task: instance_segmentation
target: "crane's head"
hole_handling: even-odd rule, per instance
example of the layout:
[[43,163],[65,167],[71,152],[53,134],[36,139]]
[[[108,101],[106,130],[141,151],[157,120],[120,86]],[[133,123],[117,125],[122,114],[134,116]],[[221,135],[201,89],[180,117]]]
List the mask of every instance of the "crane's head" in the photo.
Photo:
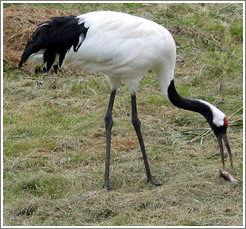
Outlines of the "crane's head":
[[207,120],[216,137],[217,138],[220,149],[221,157],[223,168],[224,170],[225,168],[224,158],[228,155],[226,155],[224,154],[223,145],[223,141],[224,143],[226,148],[229,156],[231,166],[233,169],[233,162],[231,150],[228,140],[227,136],[228,120],[225,114],[217,108],[214,106],[204,101],[200,101],[210,107],[211,112],[207,112],[204,114],[203,114]]
[[223,144],[222,140],[223,140],[226,148],[227,149],[230,160],[231,166],[233,169],[233,162],[231,150],[230,146],[228,141],[227,134],[228,121],[226,115],[223,119],[223,125],[221,126],[215,126],[217,125],[211,126],[211,127],[214,132],[215,135],[218,141],[219,146],[220,148],[221,158],[223,166],[223,169],[225,169],[225,165],[224,160],[225,156],[228,156],[224,154],[223,148]]
[[225,167],[224,158],[225,157],[223,147],[223,141],[228,152],[228,154],[230,158],[231,167],[233,167],[233,161],[230,146],[227,137],[228,120],[225,114],[217,108],[211,104],[205,101],[196,99],[187,99],[180,96],[177,92],[174,85],[174,80],[171,80],[169,85],[168,87],[167,96],[171,103],[180,108],[200,113],[201,114],[205,117],[214,133],[218,141],[220,149],[222,163],[223,165],[223,171]]

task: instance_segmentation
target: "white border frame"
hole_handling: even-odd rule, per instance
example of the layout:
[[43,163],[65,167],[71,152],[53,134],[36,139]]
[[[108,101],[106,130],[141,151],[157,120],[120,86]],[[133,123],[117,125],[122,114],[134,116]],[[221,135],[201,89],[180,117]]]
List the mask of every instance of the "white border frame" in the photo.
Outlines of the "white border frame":
[[[121,3],[242,3],[244,11],[243,16],[243,38],[244,36],[243,43],[243,99],[244,97],[243,106],[243,143],[244,141],[243,150],[243,156],[244,160],[243,167],[244,174],[243,175],[243,218],[243,226],[199,226],[199,228],[245,228],[245,139],[245,95],[245,37],[245,1],[234,1],[229,1],[38,1],[38,3],[98,3],[110,3],[114,2]],[[58,226],[3,226],[3,152],[3,109],[3,73],[2,75],[3,67],[3,8],[3,3],[37,3],[37,1],[5,1],[1,1],[1,228],[198,228],[198,226],[117,226]]]

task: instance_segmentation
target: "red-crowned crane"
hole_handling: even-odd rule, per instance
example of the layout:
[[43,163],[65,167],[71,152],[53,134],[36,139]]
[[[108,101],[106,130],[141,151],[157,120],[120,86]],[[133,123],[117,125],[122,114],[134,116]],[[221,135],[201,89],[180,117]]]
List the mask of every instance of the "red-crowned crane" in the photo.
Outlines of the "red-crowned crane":
[[156,72],[161,90],[169,102],[180,108],[200,113],[206,119],[218,140],[223,168],[225,168],[222,138],[229,154],[231,167],[233,167],[233,162],[231,152],[226,133],[228,125],[226,115],[217,108],[206,101],[193,99],[187,99],[180,96],[175,89],[174,80],[174,75],[176,59],[176,46],[173,38],[169,31],[159,24],[143,18],[119,12],[105,11],[99,12],[91,12],[78,16],[56,17],[39,25],[37,29],[33,34],[27,44],[24,51],[19,64],[19,68],[27,61],[42,62],[46,70],[49,71],[52,65],[56,71],[65,62],[75,67],[94,72],[101,72],[107,75],[111,90],[111,94],[108,107],[105,118],[106,132],[106,154],[104,188],[110,189],[109,173],[111,142],[111,129],[113,125],[112,112],[116,91],[122,83],[126,85],[129,90],[131,96],[132,112],[132,123],[136,132],[142,153],[146,171],[147,181],[157,186],[161,184],[155,183],[152,177],[140,128],[141,123],[137,113],[136,94],[139,81],[142,79],[146,72],[152,69]]

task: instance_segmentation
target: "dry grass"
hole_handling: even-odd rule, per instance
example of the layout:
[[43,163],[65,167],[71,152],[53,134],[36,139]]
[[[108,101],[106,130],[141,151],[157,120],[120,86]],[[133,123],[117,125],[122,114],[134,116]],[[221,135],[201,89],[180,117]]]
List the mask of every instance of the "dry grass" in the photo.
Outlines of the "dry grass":
[[[31,4],[7,6],[3,9],[4,23],[4,88],[3,92],[4,154],[3,183],[4,187],[4,226],[10,226],[154,226],[243,226],[243,128],[242,109],[243,105],[242,52],[242,4]],[[103,75],[84,72],[75,72],[66,66],[62,72],[34,75],[33,66],[27,65],[20,72],[16,67],[27,39],[37,24],[53,16],[82,13],[87,11],[109,9],[123,11],[143,16],[165,25],[174,35],[178,48],[178,58],[176,71],[178,91],[184,96],[204,99],[220,107],[229,117],[229,138],[234,157],[235,167],[232,173],[238,182],[231,183],[219,178],[218,171],[221,165],[218,145],[202,116],[170,106],[159,91],[155,74],[151,72],[141,81],[138,92],[139,115],[142,122],[142,129],[152,172],[156,180],[164,184],[160,188],[145,184],[145,173],[141,154],[130,118],[130,96],[124,86],[117,93],[113,115],[115,121],[112,138],[111,181],[113,190],[109,192],[101,189],[104,174],[105,142],[104,117],[110,93],[107,81]]]
[[[42,9],[31,7],[33,8],[23,5],[21,6],[13,6],[4,11],[4,19],[3,24],[4,28],[3,39],[4,42],[3,47],[3,53],[4,61],[16,67],[24,48],[27,41],[32,34],[38,24],[39,24],[51,17],[58,16],[65,16],[68,12],[58,10],[46,9]],[[25,12],[25,18],[23,18],[23,12]],[[35,15],[35,17],[32,16]]]

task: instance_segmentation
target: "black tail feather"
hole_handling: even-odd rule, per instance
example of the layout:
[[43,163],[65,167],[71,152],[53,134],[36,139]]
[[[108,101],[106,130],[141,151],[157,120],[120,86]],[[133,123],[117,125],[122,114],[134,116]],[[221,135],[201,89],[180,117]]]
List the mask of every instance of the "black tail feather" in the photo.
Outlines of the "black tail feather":
[[[88,28],[85,27],[84,23],[79,23],[79,19],[72,15],[65,17],[56,17],[39,25],[38,29],[34,32],[32,36],[29,40],[25,48],[19,63],[19,68],[21,68],[23,64],[31,55],[43,50],[44,54],[43,55],[43,63],[46,64],[47,71],[52,67],[56,59],[56,55],[59,55],[59,60],[58,64],[61,66],[65,57],[66,53],[70,50],[73,45],[73,51],[77,51],[85,38]],[[82,38],[82,42],[81,41],[80,37]]]

